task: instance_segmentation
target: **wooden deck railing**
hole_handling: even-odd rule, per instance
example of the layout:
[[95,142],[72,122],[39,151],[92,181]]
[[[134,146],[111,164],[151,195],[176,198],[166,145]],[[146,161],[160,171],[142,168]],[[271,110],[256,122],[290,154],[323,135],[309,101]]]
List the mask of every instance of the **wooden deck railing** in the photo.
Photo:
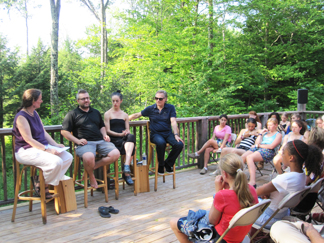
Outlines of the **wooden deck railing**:
[[[202,117],[180,118],[177,119],[180,136],[185,143],[183,151],[178,158],[176,162],[176,169],[180,169],[194,166],[203,167],[203,159],[193,160],[186,155],[195,151],[203,145],[212,135],[214,127],[218,124],[218,120],[219,116],[210,116],[208,117]],[[0,160],[2,165],[0,177],[0,205],[8,204],[13,202],[15,178],[15,171],[16,169],[13,162],[14,155],[12,141],[12,129],[10,128],[0,129],[1,156]],[[130,122],[131,131],[135,136],[137,140],[137,159],[142,161],[142,154],[148,152],[147,143],[147,136],[146,127],[147,121],[143,120]],[[238,134],[241,129],[245,127],[245,120],[248,116],[248,114],[243,114],[239,115],[228,115],[229,120],[228,125],[232,127],[232,132]],[[46,131],[57,141],[59,141],[70,147],[70,153],[73,153],[72,143],[66,140],[61,134],[61,125],[56,125],[52,126],[45,126]],[[316,118],[324,113],[319,111],[308,111],[306,112],[301,112],[305,119],[312,118]],[[269,114],[270,113],[258,113],[264,127]],[[26,189],[29,185],[29,176],[25,174],[23,180],[22,187]],[[72,164],[67,173],[71,178],[73,174],[73,166]],[[288,112],[288,114],[296,113],[296,111]],[[154,166],[155,161],[152,162],[151,166]]]

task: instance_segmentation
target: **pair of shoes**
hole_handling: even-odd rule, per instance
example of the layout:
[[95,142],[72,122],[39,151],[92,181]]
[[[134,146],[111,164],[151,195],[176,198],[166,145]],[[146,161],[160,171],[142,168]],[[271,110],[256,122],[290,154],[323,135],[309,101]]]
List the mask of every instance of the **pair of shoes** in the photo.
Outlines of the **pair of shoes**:
[[160,175],[164,175],[164,166],[159,166],[158,169],[158,174]]
[[134,183],[131,176],[130,175],[126,176],[124,172],[122,175],[122,177],[128,185],[133,185]]
[[173,168],[166,164],[165,165],[165,170],[167,174],[172,174],[173,172]]
[[109,218],[111,217],[110,213],[113,214],[118,214],[119,212],[119,210],[117,209],[115,209],[111,206],[108,207],[100,206],[98,209],[100,216],[104,218]]
[[36,174],[33,178],[32,176],[31,179],[33,184],[35,195],[35,196],[40,197],[40,183],[38,179],[38,177]]
[[126,173],[131,173],[130,166],[131,165],[124,165],[124,167],[123,172]]
[[201,156],[196,154],[196,153],[190,153],[189,152],[188,157],[193,158],[198,158]]
[[206,168],[202,168],[202,170],[200,172],[201,176],[202,175],[207,173],[207,169]]
[[258,169],[260,169],[260,170],[264,168],[264,161],[260,161],[260,163],[259,161],[257,165]]

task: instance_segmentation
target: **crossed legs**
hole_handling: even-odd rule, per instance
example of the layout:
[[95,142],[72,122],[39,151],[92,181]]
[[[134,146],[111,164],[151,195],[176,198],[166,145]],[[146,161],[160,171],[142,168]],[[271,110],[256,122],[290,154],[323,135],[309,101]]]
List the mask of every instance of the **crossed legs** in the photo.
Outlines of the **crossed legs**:
[[202,147],[201,149],[197,151],[197,154],[201,154],[204,150],[205,151],[204,156],[204,166],[206,169],[210,158],[210,152],[217,152],[215,151],[219,148],[218,145],[217,141],[213,139],[209,139]]
[[248,165],[248,169],[250,174],[250,179],[249,184],[253,186],[256,184],[256,169],[255,162],[263,161],[263,159],[261,155],[258,151],[253,152],[251,151],[247,151],[241,156],[243,160],[243,162],[247,164]]

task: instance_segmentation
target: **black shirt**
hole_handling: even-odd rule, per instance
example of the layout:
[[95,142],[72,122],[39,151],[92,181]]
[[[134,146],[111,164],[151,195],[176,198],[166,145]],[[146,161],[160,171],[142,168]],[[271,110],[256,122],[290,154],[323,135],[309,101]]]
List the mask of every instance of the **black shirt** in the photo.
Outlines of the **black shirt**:
[[76,138],[81,139],[83,138],[89,141],[96,141],[103,140],[103,136],[99,129],[105,126],[104,121],[103,123],[102,117],[99,111],[90,107],[89,111],[85,112],[78,107],[77,108],[67,113],[65,117],[62,125],[62,129],[73,133]]
[[144,116],[149,117],[150,121],[150,127],[151,133],[158,133],[162,135],[162,136],[166,136],[172,133],[170,117],[176,117],[176,113],[175,108],[173,105],[169,104],[164,104],[164,108],[160,112],[156,104],[155,104],[145,108],[145,109],[141,111],[142,116]]

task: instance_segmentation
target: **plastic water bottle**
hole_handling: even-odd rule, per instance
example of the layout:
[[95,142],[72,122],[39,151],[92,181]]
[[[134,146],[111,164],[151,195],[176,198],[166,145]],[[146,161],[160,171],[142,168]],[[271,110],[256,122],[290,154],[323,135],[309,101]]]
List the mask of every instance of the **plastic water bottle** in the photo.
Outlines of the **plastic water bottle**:
[[143,166],[145,166],[147,165],[147,160],[145,152],[144,152],[142,156],[142,160],[143,164],[142,162]]

